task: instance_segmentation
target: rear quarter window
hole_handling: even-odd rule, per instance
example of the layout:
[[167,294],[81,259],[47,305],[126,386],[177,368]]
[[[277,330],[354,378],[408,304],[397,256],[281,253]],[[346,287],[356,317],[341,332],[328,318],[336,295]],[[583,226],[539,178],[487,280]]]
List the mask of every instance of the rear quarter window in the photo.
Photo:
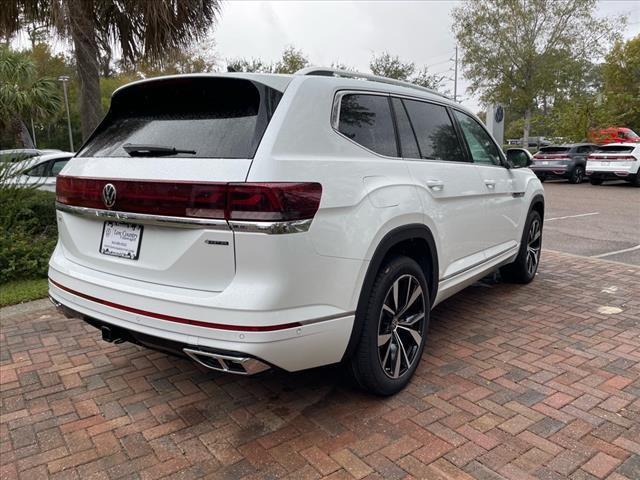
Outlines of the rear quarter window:
[[48,160],[41,163],[26,170],[23,174],[27,176],[34,177],[42,177],[46,176],[49,164]]
[[396,157],[398,153],[392,116],[388,97],[383,95],[359,94],[345,94],[341,97],[338,124],[338,131],[353,141],[366,148],[381,155]]
[[88,157],[128,157],[122,146],[127,143],[173,147],[183,150],[194,150],[195,154],[180,153],[174,156],[205,158],[253,158],[266,127],[281,96],[280,92],[244,79],[176,77],[126,87],[114,95],[109,113],[94,135],[78,155]]

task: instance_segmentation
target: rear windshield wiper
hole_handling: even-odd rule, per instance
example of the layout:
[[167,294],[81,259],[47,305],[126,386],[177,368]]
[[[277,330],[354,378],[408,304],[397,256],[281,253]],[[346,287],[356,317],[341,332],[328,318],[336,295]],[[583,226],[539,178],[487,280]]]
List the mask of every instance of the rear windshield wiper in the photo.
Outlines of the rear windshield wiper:
[[198,153],[194,150],[189,150],[177,149],[174,147],[149,144],[135,144],[127,143],[121,147],[132,157],[166,156],[178,154],[194,154]]

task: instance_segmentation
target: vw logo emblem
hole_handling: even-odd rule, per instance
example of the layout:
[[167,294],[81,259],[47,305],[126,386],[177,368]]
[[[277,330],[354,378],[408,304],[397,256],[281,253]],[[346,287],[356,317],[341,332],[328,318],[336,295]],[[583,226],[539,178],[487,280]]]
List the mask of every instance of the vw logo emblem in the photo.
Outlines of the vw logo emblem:
[[104,204],[107,208],[111,208],[115,205],[116,199],[116,189],[114,185],[109,183],[103,187],[102,194],[102,199]]

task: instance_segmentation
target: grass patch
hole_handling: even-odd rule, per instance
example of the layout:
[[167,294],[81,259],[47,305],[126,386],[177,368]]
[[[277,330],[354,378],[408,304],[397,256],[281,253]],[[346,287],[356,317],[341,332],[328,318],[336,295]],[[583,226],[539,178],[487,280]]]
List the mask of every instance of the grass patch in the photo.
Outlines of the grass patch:
[[19,280],[9,282],[0,285],[0,307],[3,307],[47,297],[48,291],[48,281],[45,277],[41,279]]

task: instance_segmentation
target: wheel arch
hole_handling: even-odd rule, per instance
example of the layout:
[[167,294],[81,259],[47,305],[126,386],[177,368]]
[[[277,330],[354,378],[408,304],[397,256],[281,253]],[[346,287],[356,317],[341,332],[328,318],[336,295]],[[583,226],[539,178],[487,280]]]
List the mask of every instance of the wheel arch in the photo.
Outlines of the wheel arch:
[[544,215],[545,205],[544,196],[541,194],[536,194],[532,199],[527,216],[530,212],[536,210],[540,215],[544,223]]
[[436,245],[432,232],[425,224],[410,224],[393,229],[384,236],[378,245],[369,263],[359,296],[354,323],[348,344],[342,360],[349,358],[355,349],[362,334],[363,322],[369,293],[373,287],[377,274],[385,260],[395,255],[405,255],[417,261],[423,269],[429,285],[429,294],[430,302],[432,306],[437,294],[439,278],[439,266]]

